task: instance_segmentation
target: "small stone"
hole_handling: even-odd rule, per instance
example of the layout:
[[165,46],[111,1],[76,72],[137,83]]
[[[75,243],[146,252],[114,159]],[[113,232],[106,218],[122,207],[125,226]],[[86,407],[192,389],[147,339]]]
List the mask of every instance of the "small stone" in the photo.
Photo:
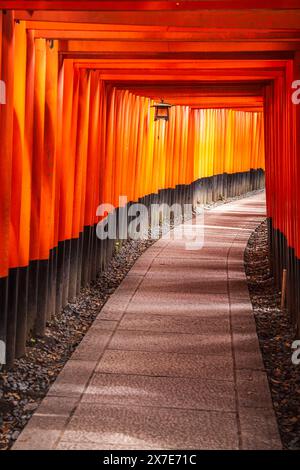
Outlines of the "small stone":
[[27,411],[32,411],[36,410],[37,406],[38,408],[38,403],[34,403],[36,402],[32,403],[29,403],[24,406],[24,411],[29,412]]
[[19,437],[20,433],[20,431],[14,431],[12,435],[11,434],[11,439],[15,441]]

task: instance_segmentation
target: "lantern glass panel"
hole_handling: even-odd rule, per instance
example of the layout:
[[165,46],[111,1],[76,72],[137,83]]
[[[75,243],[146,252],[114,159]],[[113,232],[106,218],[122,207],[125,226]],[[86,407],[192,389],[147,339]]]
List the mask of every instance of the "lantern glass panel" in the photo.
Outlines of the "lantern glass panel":
[[169,121],[169,107],[165,106],[157,106],[156,109],[155,120],[163,119],[167,121],[168,119]]

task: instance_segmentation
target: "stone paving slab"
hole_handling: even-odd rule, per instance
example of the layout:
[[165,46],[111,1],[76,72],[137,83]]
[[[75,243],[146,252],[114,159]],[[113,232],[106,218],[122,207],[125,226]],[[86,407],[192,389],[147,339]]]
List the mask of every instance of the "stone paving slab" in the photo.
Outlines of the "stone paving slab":
[[[123,406],[141,406],[156,407],[197,410],[231,411],[235,411],[234,386],[234,382],[229,381],[209,380],[202,380],[198,378],[164,377],[134,375],[104,374],[96,372],[93,377],[83,397],[82,402],[119,404]],[[110,390],[115,390],[113,395]]]
[[101,405],[93,403],[81,403],[69,423],[61,442],[97,444],[101,450],[102,444],[111,444],[112,449],[114,445],[137,446],[139,448],[148,448],[148,446],[166,449],[182,449],[199,447],[203,449],[237,449],[238,445],[236,421],[234,413],[225,412],[172,409],[160,407],[153,408],[138,406],[132,407],[113,405]]
[[170,310],[171,311],[173,307],[179,304],[184,306],[188,304],[203,304],[205,305],[212,304],[216,306],[222,305],[228,301],[228,297],[227,293],[217,293],[209,294],[205,293],[201,294],[197,293],[182,292],[178,292],[174,290],[166,292],[166,289],[164,290],[157,286],[154,293],[149,290],[138,290],[133,299],[132,300],[132,304],[143,305],[143,311],[151,310],[151,305],[155,302],[159,308],[166,311]]
[[[131,314],[141,314],[148,318],[151,315],[178,316],[182,318],[184,317],[197,316],[211,318],[215,317],[218,318],[224,318],[224,314],[229,316],[229,302],[220,304],[212,303],[208,304],[204,303],[199,303],[186,299],[182,299],[181,302],[171,302],[163,301],[160,297],[156,303],[150,302],[144,302],[143,310],[141,312],[140,303],[133,299],[126,309],[126,315]],[[167,308],[164,307],[167,303]]]
[[233,363],[231,354],[213,354],[207,355],[197,354],[171,353],[119,350],[106,350],[99,363],[96,372],[109,373],[158,376],[187,377],[201,377],[204,379],[233,380]]
[[[146,276],[139,289],[139,294],[146,294],[149,292],[153,295],[157,289],[161,291],[167,290],[170,295],[170,293],[199,295],[204,294],[227,294],[228,286],[217,277],[212,275],[208,280],[207,278],[203,279],[197,276],[197,278],[193,280],[184,278],[184,273],[182,274],[180,285],[178,285],[178,275],[166,278],[159,276],[157,280],[154,276]],[[241,289],[247,289],[247,287],[237,285],[237,293],[240,293],[239,286]],[[232,281],[232,285],[234,288],[234,281]]]
[[[185,241],[163,236],[140,257],[121,284],[104,306],[88,332],[62,371],[15,444],[14,449],[213,449],[281,449],[281,445],[266,375],[259,347],[253,313],[248,291],[243,261],[244,250],[251,232],[265,216],[264,194],[262,193],[205,211],[203,249],[190,251],[185,249]],[[191,222],[186,222],[187,232],[191,234]],[[183,229],[179,225],[176,229],[176,235]]]
[[230,331],[230,325],[229,318],[218,316],[208,315],[203,317],[199,316],[183,316],[181,319],[179,315],[172,316],[171,311],[169,315],[150,314],[148,317],[140,314],[125,313],[125,314],[119,325],[119,330],[136,330],[153,331],[171,333],[188,333],[192,334],[196,331],[202,334],[218,334]]
[[268,407],[267,409],[263,409],[255,407],[239,407],[239,415],[241,427],[241,437],[244,450],[278,450],[282,449],[281,441],[280,440],[277,427],[274,416],[274,411]]
[[110,343],[109,348],[116,350],[136,350],[145,351],[168,352],[191,354],[195,353],[200,354],[223,354],[230,353],[232,345],[231,338],[220,334],[215,334],[213,339],[206,334],[187,334],[181,333],[180,336],[176,333],[164,333],[157,331],[118,330],[115,334]]

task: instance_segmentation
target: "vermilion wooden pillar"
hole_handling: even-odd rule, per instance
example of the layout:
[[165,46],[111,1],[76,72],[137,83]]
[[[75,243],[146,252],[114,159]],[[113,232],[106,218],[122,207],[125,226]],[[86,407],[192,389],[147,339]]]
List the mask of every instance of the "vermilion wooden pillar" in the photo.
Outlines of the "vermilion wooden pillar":
[[37,316],[35,324],[35,332],[39,335],[43,336],[45,329],[45,318],[47,309],[48,287],[48,277],[49,265],[47,257],[49,246],[47,248],[47,236],[49,229],[49,221],[47,224],[44,212],[45,202],[47,198],[48,188],[44,176],[44,153],[45,131],[45,91],[46,69],[46,49],[45,40],[41,39],[35,39],[35,66],[34,89],[34,127],[33,127],[32,182],[31,227],[31,255],[33,260],[39,260],[38,275],[38,288],[37,311]]
[[24,23],[15,23],[15,58],[14,81],[14,116],[13,139],[12,166],[12,186],[11,209],[10,254],[10,266],[18,269],[19,283],[19,289],[17,315],[15,319],[11,318],[10,323],[11,335],[15,335],[15,352],[17,357],[22,356],[25,352],[27,325],[28,276],[28,268],[29,260],[28,245],[29,241],[28,234],[28,228],[30,217],[30,210],[27,202],[29,197],[30,189],[28,182],[30,178],[28,163],[26,158],[25,149],[25,113],[26,91],[26,32]]
[[[29,214],[27,224],[24,224],[24,235],[28,240],[28,257],[30,254],[32,241],[31,220],[32,186],[32,156],[33,140],[34,118],[34,88],[35,66],[35,47],[33,30],[27,32],[26,88],[25,121],[26,121],[25,132],[25,160],[27,163],[29,174],[29,178],[27,192],[26,196],[27,200]],[[37,310],[37,294],[38,272],[38,259],[34,259],[30,258],[29,273],[28,307],[27,312],[27,331],[30,332],[33,328]]]
[[56,260],[56,272],[55,313],[60,312],[62,305],[62,296],[64,249],[64,238],[61,238],[61,223],[60,219],[61,199],[60,197],[61,193],[61,182],[64,158],[63,160],[62,142],[63,130],[62,126],[63,120],[63,100],[64,78],[64,65],[62,60],[58,60],[58,75],[57,98],[57,141],[56,156],[55,181],[55,192],[54,215],[54,226],[53,241],[57,251]]
[[6,104],[0,106],[0,135],[1,147],[0,170],[0,196],[1,200],[0,211],[0,235],[1,239],[0,248],[0,277],[7,277],[9,262],[8,256],[9,250],[9,231],[10,215],[11,193],[12,146],[13,140],[13,103],[14,81],[14,23],[13,12],[9,11],[2,15],[2,42],[0,79],[5,83],[6,91]]
[[[0,137],[1,147],[0,170],[0,241],[0,278],[7,279],[9,264],[9,245],[10,223],[11,197],[12,157],[13,133],[13,113],[14,73],[14,13],[8,10],[2,17],[2,41],[1,70],[0,79],[4,81],[6,88],[6,105],[0,105]],[[16,316],[17,306],[17,273],[14,272],[8,282],[8,289],[3,289],[2,299],[0,303],[0,339],[5,341],[9,336],[9,331],[5,331],[9,323],[9,319]],[[12,343],[7,344],[7,363],[11,366],[14,356],[14,338],[12,338]],[[9,296],[7,300],[7,291]]]
[[79,93],[78,116],[77,139],[76,166],[77,178],[76,191],[74,199],[74,222],[78,232],[83,229],[83,246],[81,278],[81,283],[84,287],[89,281],[89,269],[88,262],[90,247],[90,227],[84,226],[86,187],[89,184],[87,172],[87,162],[88,154],[89,132],[90,100],[90,73],[85,70],[81,70],[79,74]]
[[97,252],[98,246],[96,238],[96,233],[94,225],[94,222],[97,204],[95,204],[95,194],[97,193],[98,179],[98,164],[100,156],[99,147],[99,137],[100,133],[99,116],[100,94],[100,79],[98,71],[91,74],[90,85],[89,125],[88,153],[87,158],[87,171],[86,175],[87,181],[85,203],[84,226],[89,225],[91,228],[91,240],[89,258],[90,256],[90,262],[89,279],[95,279],[97,270]]
[[[78,291],[79,291],[78,286],[81,282],[81,258],[82,252],[81,248],[82,242],[82,234],[79,227],[76,224],[76,219],[73,213],[72,225],[70,263],[70,277],[68,297],[69,301],[73,301],[75,298]],[[74,167],[72,167],[72,171],[74,171],[74,201],[75,203],[76,193],[78,187],[76,161],[77,135],[78,108],[79,92],[79,74],[77,69],[74,69],[73,82],[72,120],[71,131],[70,150],[73,156],[74,163]],[[79,181],[81,176],[79,175]]]
[[59,232],[59,240],[64,242],[63,267],[63,275],[62,304],[65,305],[68,298],[69,283],[72,228],[72,221],[74,214],[73,206],[74,194],[74,169],[75,165],[74,158],[72,154],[72,145],[70,144],[72,136],[71,132],[72,126],[73,80],[73,65],[72,61],[65,61],[63,68],[63,96],[62,119],[61,123],[62,127],[61,148],[59,157],[61,161],[60,194],[60,209]]
[[47,185],[47,190],[42,205],[42,214],[44,214],[44,219],[49,225],[45,241],[45,247],[49,256],[50,249],[48,287],[49,292],[48,299],[47,317],[49,320],[55,311],[55,288],[57,253],[55,245],[55,197],[56,177],[57,155],[57,129],[58,69],[58,54],[57,41],[46,41],[46,71],[45,94],[45,119],[44,152],[43,175],[43,184]]

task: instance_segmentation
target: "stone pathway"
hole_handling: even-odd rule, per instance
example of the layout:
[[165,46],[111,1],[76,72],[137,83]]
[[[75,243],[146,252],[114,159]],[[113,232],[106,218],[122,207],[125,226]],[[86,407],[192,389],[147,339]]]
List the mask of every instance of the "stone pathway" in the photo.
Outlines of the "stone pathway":
[[217,207],[205,213],[205,242],[202,250],[185,250],[185,240],[161,239],[144,253],[106,304],[79,346],[62,371],[15,444],[13,449],[280,449],[281,445],[257,337],[254,319],[244,272],[243,255],[250,234],[265,216],[264,194],[260,194]]

